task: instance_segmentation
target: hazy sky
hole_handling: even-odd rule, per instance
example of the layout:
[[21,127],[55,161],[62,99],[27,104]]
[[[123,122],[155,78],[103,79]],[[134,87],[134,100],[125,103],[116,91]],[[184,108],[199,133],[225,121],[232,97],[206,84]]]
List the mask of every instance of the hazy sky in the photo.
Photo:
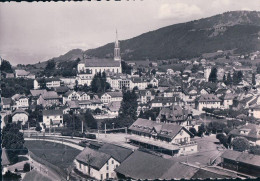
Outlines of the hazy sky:
[[0,56],[8,60],[13,64],[21,63],[24,64],[47,60],[65,53],[71,49],[78,48],[85,50],[103,45],[108,43],[114,41],[116,28],[118,29],[119,39],[128,39],[149,31],[151,31],[165,26],[211,16],[228,11],[239,10],[255,10],[260,11],[260,5],[259,0],[134,0],[121,0],[121,2],[108,1],[97,2],[93,1],[89,2],[37,2],[29,3],[25,2],[19,3],[14,2],[10,3],[0,3]]

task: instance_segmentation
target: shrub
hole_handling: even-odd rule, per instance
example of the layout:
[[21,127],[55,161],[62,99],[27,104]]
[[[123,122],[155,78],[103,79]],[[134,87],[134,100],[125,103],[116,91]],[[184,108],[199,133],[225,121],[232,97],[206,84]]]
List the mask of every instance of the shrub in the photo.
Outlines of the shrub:
[[248,150],[249,150],[250,146],[249,142],[246,138],[242,137],[236,137],[232,142],[231,144],[234,150],[242,152]]
[[25,163],[23,169],[24,172],[29,172],[30,170],[30,164],[29,163]]

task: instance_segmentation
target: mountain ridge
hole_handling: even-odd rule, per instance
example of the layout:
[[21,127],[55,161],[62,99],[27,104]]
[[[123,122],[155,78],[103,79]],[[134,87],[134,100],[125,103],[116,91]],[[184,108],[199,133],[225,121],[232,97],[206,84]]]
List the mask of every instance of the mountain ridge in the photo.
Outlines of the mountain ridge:
[[[231,11],[209,17],[182,23],[175,24],[160,28],[156,30],[150,31],[129,39],[120,41],[121,55],[122,59],[127,60],[142,60],[146,59],[157,60],[175,58],[185,59],[188,58],[200,57],[204,53],[214,52],[218,50],[235,50],[241,53],[246,53],[260,49],[260,11]],[[74,49],[65,54],[52,59],[58,62],[72,60],[78,58],[82,58],[83,54],[93,57],[104,58],[113,58],[113,53],[114,43],[112,42],[99,47],[84,51],[80,49]]]

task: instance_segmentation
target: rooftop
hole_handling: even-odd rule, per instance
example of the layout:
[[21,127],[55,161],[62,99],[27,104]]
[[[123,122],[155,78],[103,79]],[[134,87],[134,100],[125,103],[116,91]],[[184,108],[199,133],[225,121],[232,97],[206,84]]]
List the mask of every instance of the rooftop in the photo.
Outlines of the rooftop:
[[119,61],[115,61],[112,59],[107,59],[91,58],[93,59],[88,59],[82,60],[78,63],[81,64],[85,64],[85,67],[120,67],[121,62]]

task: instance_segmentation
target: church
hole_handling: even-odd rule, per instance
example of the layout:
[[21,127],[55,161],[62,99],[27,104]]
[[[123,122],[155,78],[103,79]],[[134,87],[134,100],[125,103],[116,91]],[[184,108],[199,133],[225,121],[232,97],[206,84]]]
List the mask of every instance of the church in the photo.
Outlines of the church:
[[82,60],[78,63],[77,68],[78,75],[77,77],[78,85],[86,85],[84,84],[90,85],[92,79],[96,73],[101,72],[101,73],[105,71],[105,72],[117,74],[122,73],[121,61],[120,50],[120,45],[118,40],[117,31],[116,33],[116,37],[114,51],[114,59],[105,59],[93,58],[89,59],[87,58]]

